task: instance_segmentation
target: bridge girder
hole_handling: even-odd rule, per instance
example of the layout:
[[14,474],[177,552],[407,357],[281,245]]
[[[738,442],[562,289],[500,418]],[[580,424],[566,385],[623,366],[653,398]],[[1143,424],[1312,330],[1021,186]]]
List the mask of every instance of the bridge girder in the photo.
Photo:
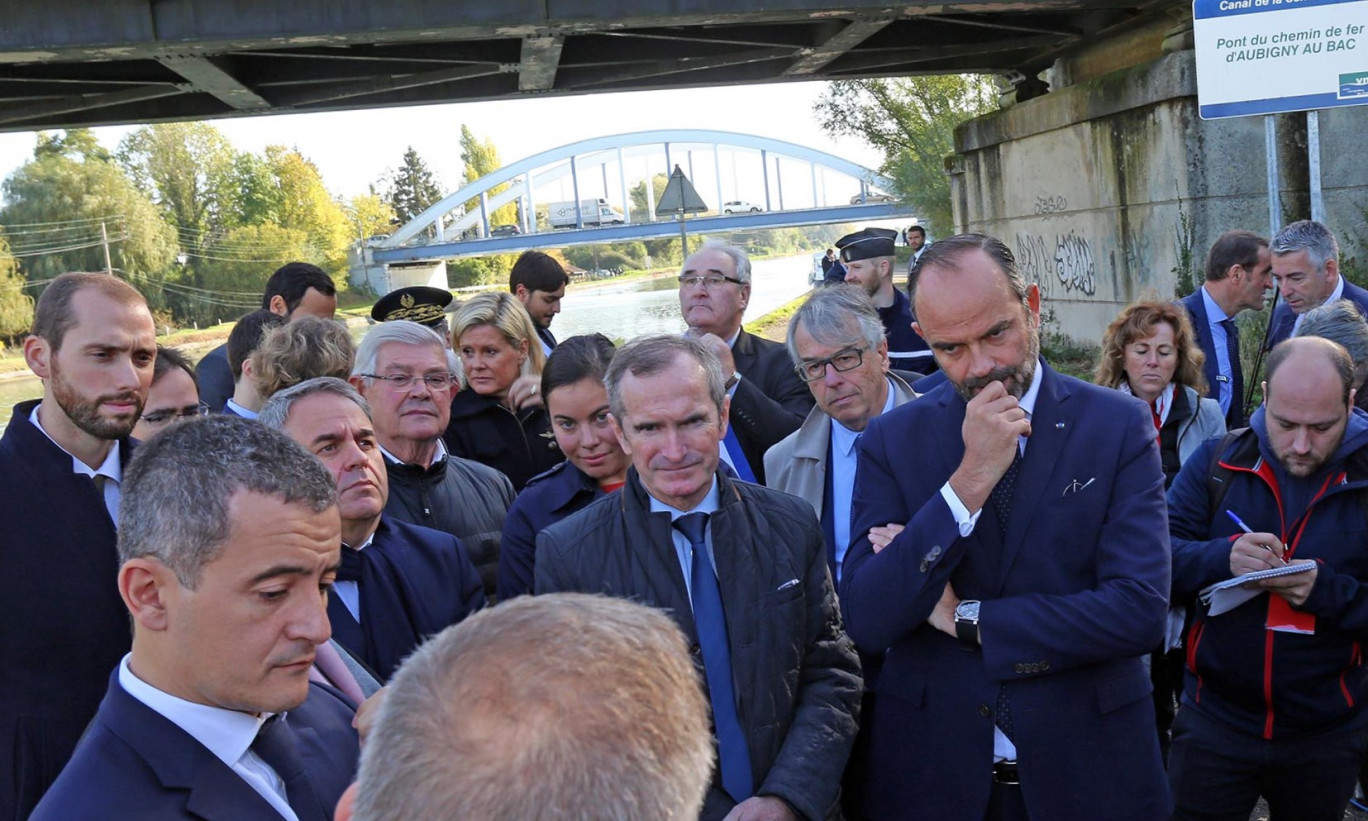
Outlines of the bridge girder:
[[129,0],[8,2],[0,35],[0,131],[510,98],[530,94],[567,94],[812,79],[842,79],[973,70],[1030,77],[1085,40],[1143,23],[1174,3],[1170,0],[963,0],[954,3],[805,0],[504,0],[498,3],[435,3],[428,0]]

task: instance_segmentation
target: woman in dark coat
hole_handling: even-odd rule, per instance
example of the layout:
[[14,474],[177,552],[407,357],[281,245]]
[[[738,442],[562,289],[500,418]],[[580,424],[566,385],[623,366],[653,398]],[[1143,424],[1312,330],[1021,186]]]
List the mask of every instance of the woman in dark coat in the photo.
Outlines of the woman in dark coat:
[[512,294],[491,292],[478,295],[464,304],[455,314],[452,327],[452,347],[462,362],[465,387],[453,397],[450,422],[443,438],[450,452],[488,465],[506,474],[518,492],[530,478],[558,464],[564,458],[552,433],[539,390],[541,372],[545,359],[532,321],[519,301]]

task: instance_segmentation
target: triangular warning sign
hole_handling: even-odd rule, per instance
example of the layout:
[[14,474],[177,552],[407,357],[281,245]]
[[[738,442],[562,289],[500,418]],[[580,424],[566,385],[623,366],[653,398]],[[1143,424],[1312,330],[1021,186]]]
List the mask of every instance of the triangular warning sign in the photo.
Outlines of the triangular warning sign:
[[676,165],[656,207],[655,214],[661,217],[674,215],[705,212],[709,209],[678,165]]

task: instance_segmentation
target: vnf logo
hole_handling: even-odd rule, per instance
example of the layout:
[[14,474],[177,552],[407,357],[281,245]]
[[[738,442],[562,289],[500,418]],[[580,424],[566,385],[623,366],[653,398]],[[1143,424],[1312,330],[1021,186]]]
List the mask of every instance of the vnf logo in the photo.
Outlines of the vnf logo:
[[1368,71],[1339,74],[1339,86],[1337,99],[1347,99],[1368,97]]

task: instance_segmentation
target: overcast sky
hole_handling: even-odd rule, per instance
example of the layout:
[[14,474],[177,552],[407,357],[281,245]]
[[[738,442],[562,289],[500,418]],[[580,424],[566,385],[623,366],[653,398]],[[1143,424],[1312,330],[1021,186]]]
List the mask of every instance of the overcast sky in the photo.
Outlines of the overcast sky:
[[[811,82],[753,86],[602,94],[313,114],[265,116],[212,121],[238,149],[258,151],[274,143],[296,148],[317,165],[332,193],[346,197],[363,192],[389,168],[397,166],[406,147],[412,145],[437,175],[445,192],[455,191],[461,175],[459,135],[463,123],[479,137],[493,139],[504,164],[581,139],[635,131],[674,128],[718,129],[780,139],[826,151],[875,169],[881,154],[855,138],[831,139],[821,131],[811,108],[826,84]],[[0,134],[0,176],[6,176],[32,156],[34,133]],[[96,136],[111,150],[133,127],[95,128]],[[741,184],[739,192],[724,195],[744,198],[760,196],[758,184]],[[705,199],[714,199],[701,186]]]

